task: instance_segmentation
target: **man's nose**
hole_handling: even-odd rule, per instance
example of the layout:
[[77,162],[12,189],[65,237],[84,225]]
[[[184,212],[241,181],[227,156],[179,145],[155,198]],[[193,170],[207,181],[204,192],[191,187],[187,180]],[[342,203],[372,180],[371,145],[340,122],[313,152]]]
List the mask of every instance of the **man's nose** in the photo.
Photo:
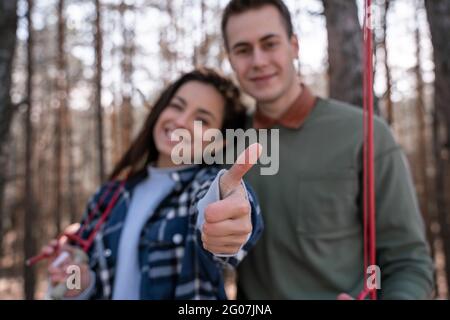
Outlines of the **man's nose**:
[[268,61],[268,59],[267,55],[264,51],[259,48],[255,48],[253,52],[253,66],[256,67],[263,67],[267,65]]

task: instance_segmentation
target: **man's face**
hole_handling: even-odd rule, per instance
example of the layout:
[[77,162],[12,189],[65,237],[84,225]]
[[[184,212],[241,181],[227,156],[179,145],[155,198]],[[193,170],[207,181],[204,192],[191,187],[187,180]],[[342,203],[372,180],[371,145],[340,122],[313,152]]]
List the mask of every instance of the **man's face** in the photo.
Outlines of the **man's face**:
[[294,35],[289,39],[280,14],[275,7],[269,5],[237,15],[233,15],[229,18],[226,28],[226,34],[228,42],[229,58],[231,65],[237,76],[243,90],[253,97],[260,103],[273,103],[284,96],[292,86],[297,85],[295,78],[296,74],[293,61],[298,55],[298,44],[297,39]]

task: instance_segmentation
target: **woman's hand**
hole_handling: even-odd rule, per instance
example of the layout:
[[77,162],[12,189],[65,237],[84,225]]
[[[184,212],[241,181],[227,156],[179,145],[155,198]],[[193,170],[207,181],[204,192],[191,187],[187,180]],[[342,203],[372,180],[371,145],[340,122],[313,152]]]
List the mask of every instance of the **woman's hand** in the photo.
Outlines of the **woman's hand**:
[[48,274],[52,290],[59,286],[64,286],[59,290],[63,290],[63,297],[67,298],[76,297],[87,288],[92,280],[90,277],[90,271],[87,262],[82,262],[80,258],[76,255],[85,254],[79,252],[79,248],[65,244],[60,245],[57,240],[52,240],[48,245],[43,247],[42,252],[51,257],[48,267]]
[[219,185],[221,200],[208,205],[205,210],[205,220],[202,231],[202,240],[204,248],[212,253],[225,255],[236,254],[245,243],[252,231],[251,208],[249,201],[246,196],[246,192],[241,182],[243,177],[252,167],[256,163],[262,152],[262,147],[258,142],[248,147],[238,158],[234,165],[220,177]]

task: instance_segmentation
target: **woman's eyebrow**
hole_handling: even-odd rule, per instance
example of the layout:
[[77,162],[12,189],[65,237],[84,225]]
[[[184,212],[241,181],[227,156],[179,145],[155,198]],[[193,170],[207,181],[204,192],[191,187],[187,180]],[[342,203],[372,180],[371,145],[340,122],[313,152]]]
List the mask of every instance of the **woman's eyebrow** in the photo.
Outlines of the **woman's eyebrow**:
[[209,111],[205,108],[199,107],[198,112],[209,116],[214,119],[215,119],[215,118],[214,114]]
[[180,103],[184,105],[185,107],[187,104],[187,103],[185,99],[179,96],[175,96],[174,99],[178,99]]

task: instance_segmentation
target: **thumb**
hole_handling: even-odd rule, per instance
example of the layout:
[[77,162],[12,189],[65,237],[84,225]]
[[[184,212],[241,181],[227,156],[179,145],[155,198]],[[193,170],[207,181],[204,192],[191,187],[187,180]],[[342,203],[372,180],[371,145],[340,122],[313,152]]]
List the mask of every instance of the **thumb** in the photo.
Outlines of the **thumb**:
[[355,299],[348,294],[346,293],[342,293],[337,296],[337,300],[353,300]]
[[260,143],[255,143],[251,145],[240,154],[233,166],[229,169],[221,176],[220,180],[220,184],[221,194],[227,194],[240,185],[240,181],[244,176],[257,162],[262,153],[262,147]]

